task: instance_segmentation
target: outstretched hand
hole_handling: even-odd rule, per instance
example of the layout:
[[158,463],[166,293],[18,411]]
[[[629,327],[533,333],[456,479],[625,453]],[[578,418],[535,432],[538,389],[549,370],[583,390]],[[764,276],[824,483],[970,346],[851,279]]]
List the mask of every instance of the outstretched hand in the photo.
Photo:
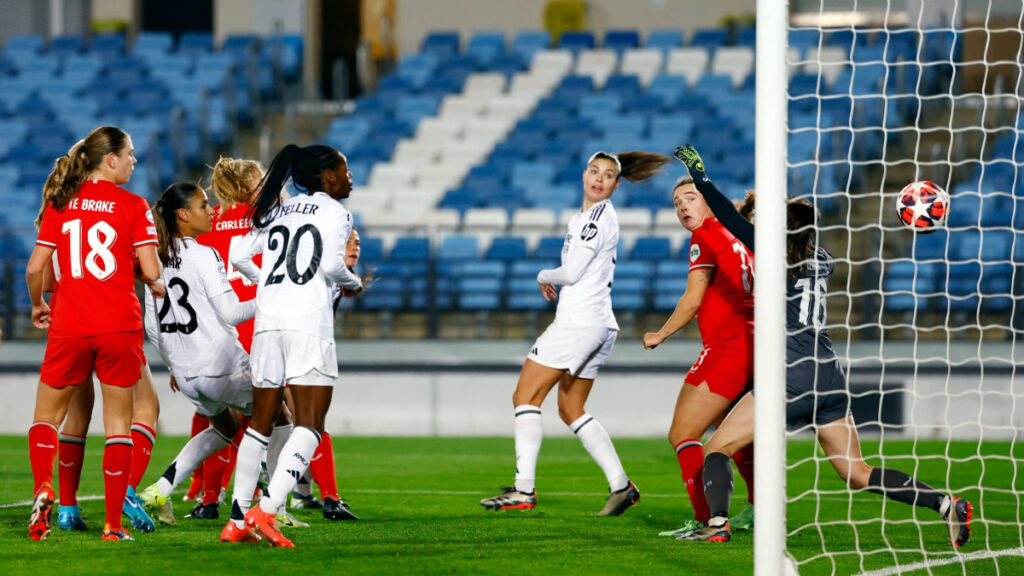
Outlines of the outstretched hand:
[[699,179],[708,180],[707,176],[705,166],[699,153],[690,143],[685,145],[676,147],[673,156],[685,165],[691,177],[695,179]]

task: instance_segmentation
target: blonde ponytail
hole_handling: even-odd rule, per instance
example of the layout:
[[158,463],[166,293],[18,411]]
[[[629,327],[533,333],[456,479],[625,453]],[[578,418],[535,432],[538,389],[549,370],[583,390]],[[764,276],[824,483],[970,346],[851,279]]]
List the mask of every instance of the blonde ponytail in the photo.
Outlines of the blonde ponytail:
[[258,183],[263,171],[263,167],[258,161],[252,160],[221,157],[212,169],[211,186],[223,210],[235,204],[245,204],[249,203],[254,191],[254,183]]

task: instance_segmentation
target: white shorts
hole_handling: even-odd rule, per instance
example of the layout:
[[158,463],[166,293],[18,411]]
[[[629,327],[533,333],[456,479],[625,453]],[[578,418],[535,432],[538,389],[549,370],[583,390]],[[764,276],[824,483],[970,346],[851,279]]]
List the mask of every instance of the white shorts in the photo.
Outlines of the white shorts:
[[219,414],[229,407],[240,411],[247,415],[251,415],[252,403],[252,384],[249,366],[245,365],[230,376],[206,377],[207,376],[176,378],[180,390],[196,407],[198,414],[208,417]]
[[576,378],[593,380],[611,352],[617,337],[617,330],[604,327],[560,327],[557,323],[553,323],[537,338],[527,358],[547,367],[566,370]]
[[250,358],[253,388],[269,388],[280,387],[285,384],[294,385],[332,386],[338,374],[335,344],[334,340],[324,340],[305,333],[287,330],[263,331],[254,335]]

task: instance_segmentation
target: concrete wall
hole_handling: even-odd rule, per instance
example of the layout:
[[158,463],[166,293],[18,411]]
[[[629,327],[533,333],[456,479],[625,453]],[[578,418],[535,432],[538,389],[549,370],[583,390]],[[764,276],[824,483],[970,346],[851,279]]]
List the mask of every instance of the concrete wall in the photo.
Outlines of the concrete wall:
[[[328,430],[341,435],[371,435],[510,436],[513,430],[511,396],[530,341],[377,341],[339,341],[340,377],[327,421]],[[979,344],[963,342],[946,349],[944,343],[889,342],[882,351],[876,343],[864,342],[847,349],[840,343],[839,354],[851,359],[850,384],[860,397],[878,394],[880,381],[889,400],[899,400],[893,424],[901,423],[903,435],[922,438],[1011,439],[1024,427],[1024,391],[1024,374],[1014,373],[1010,366],[1024,365],[1024,349],[1005,342]],[[700,350],[699,342],[675,338],[653,351],[644,351],[637,340],[620,340],[595,384],[587,409],[616,437],[665,437],[684,373]],[[0,434],[23,435],[31,423],[38,372],[44,349],[41,342],[9,342],[0,348]],[[177,435],[188,434],[193,407],[183,396],[171,394],[159,355],[147,346],[161,400],[160,433]],[[544,405],[545,434],[569,435],[559,418],[553,394]],[[101,407],[95,407],[92,433],[102,434]],[[862,423],[877,419],[877,411],[857,416]],[[916,359],[948,358],[948,365]],[[984,372],[978,369],[978,358],[988,359]]]
[[[499,30],[511,37],[520,29],[542,29],[544,8],[549,0],[521,0],[514,2],[495,0],[397,0],[397,29],[400,53],[416,52],[427,31],[442,30],[458,30],[464,44],[475,30]],[[723,16],[753,14],[756,0],[717,0],[713,2],[696,2],[692,0],[588,0],[588,28],[596,32],[600,39],[609,28],[639,29],[641,33],[660,28],[679,28],[689,33],[699,27],[711,27],[717,25]]]

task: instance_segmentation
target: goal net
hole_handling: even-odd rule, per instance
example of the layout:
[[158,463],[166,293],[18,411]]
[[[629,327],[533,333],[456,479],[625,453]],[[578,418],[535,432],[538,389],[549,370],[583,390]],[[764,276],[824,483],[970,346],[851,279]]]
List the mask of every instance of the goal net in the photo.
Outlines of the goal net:
[[[816,241],[832,253],[836,265],[819,308],[809,312],[828,328],[843,369],[866,464],[901,471],[943,493],[969,500],[973,506],[970,542],[956,549],[948,543],[947,522],[933,509],[905,504],[865,490],[852,489],[837,475],[809,425],[790,425],[786,434],[786,503],[785,550],[801,574],[903,574],[1024,574],[1024,442],[1024,353],[1018,343],[1024,321],[1024,125],[1021,35],[1024,13],[1019,0],[791,0],[788,22],[787,160],[788,196],[811,200],[819,212]],[[914,232],[897,219],[896,195],[906,184],[928,179],[951,193],[951,205],[947,225],[931,233]]]

